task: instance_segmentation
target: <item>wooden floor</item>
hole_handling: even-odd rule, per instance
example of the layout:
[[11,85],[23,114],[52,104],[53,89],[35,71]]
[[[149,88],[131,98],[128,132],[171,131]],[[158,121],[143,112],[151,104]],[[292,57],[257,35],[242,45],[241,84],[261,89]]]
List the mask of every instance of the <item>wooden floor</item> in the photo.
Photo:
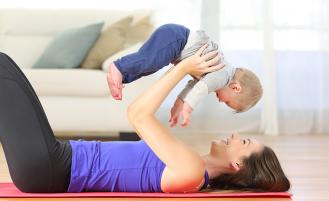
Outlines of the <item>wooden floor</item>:
[[[259,140],[272,147],[276,152],[286,173],[292,184],[292,188],[290,192],[293,194],[292,200],[305,201],[329,201],[329,135],[325,136],[292,136],[270,137],[248,135],[248,136]],[[200,154],[204,154],[208,153],[210,141],[217,138],[225,137],[227,136],[209,135],[195,135],[179,134],[178,137],[195,148]],[[164,201],[168,200],[172,201],[181,200],[209,200],[209,198],[205,199],[200,198],[196,199],[187,198],[183,199],[175,198],[160,198],[156,199],[152,198],[144,198],[138,199],[134,198],[130,199],[118,198],[104,199],[106,198],[94,199],[83,199],[79,198],[75,199],[55,199],[58,200],[108,200],[114,201],[131,200],[151,200]],[[0,148],[0,182],[6,182],[11,181],[8,171],[2,148]],[[280,198],[276,199],[270,198],[261,198],[257,199],[253,198],[245,199],[239,199],[235,198],[231,199],[225,198],[211,198],[211,200],[233,201],[270,201],[286,201],[292,199]],[[53,199],[25,199],[24,200],[55,200]],[[23,199],[8,199],[0,198],[0,200],[21,200]]]

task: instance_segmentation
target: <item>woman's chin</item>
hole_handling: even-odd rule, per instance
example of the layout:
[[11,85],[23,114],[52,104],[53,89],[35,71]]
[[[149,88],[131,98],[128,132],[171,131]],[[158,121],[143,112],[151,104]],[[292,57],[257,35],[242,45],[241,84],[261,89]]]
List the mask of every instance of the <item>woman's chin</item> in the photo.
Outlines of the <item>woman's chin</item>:
[[225,140],[221,139],[219,140],[214,140],[210,143],[212,143],[212,145],[217,146],[225,146],[227,144]]

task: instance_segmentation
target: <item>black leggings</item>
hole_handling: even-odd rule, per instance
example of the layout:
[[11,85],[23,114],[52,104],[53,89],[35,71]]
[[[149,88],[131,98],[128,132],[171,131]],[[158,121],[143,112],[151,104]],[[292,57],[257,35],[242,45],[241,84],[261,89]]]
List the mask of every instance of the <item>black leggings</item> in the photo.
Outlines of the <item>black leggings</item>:
[[49,124],[45,113],[39,100],[30,83],[20,69],[12,59],[5,54],[0,52],[0,140],[2,144],[12,180],[17,187],[23,192],[38,193],[45,193],[66,192],[70,181],[72,151],[70,144],[59,141],[56,139]]

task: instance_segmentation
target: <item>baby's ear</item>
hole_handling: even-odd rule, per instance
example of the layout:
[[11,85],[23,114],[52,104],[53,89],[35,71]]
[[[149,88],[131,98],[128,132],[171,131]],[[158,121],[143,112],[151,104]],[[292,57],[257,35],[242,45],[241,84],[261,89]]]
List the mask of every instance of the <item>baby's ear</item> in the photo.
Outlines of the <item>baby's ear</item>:
[[242,88],[240,84],[241,83],[235,82],[233,82],[229,84],[229,87],[233,90],[235,91],[233,92],[240,93],[242,89]]

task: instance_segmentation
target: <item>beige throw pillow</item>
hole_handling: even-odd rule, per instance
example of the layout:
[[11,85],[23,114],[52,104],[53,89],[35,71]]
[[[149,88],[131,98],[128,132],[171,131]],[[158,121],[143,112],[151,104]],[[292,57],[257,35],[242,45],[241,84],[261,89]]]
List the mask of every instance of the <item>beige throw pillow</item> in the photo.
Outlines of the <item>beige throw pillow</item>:
[[139,13],[135,14],[134,19],[129,28],[127,34],[126,42],[125,46],[126,48],[131,46],[139,42],[145,42],[149,37],[153,31],[154,30],[154,26],[151,19],[151,13],[149,12],[145,12],[143,13]]
[[139,49],[143,44],[144,43],[136,43],[136,44],[128,48],[126,48],[112,55],[104,61],[102,67],[103,71],[107,72],[109,71],[109,67],[112,62],[120,58],[129,54],[131,54],[137,52]]
[[82,68],[91,69],[101,69],[103,61],[110,56],[123,48],[125,44],[126,38],[127,29],[129,28],[132,21],[132,17],[130,16],[122,19],[112,24],[106,28],[102,32],[100,36],[90,51],[81,65]]

